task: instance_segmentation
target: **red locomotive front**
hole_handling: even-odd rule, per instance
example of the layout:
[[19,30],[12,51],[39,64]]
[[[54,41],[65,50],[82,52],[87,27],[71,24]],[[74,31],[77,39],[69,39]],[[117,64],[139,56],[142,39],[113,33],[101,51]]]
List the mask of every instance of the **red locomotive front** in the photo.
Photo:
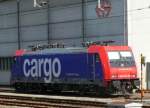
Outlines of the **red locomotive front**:
[[103,70],[103,81],[107,92],[108,91],[110,93],[118,93],[118,91],[121,91],[123,93],[132,92],[135,87],[136,89],[139,85],[139,80],[137,77],[137,70],[136,65],[132,51],[130,47],[126,46],[101,46],[96,45],[89,47],[88,51],[90,52],[88,53],[98,53],[99,55],[99,59],[102,64]]

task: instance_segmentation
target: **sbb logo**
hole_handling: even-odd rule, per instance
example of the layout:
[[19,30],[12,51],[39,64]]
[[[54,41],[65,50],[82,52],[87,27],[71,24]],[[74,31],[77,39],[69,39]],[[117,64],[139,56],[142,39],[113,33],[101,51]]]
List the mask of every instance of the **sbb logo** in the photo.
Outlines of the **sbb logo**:
[[50,83],[52,79],[52,76],[56,78],[58,78],[60,76],[61,72],[61,63],[59,59],[57,58],[51,59],[53,58],[47,58],[43,59],[30,59],[32,60],[26,59],[25,60],[24,59],[23,70],[25,77],[34,77],[32,78],[39,77],[44,77],[45,84],[46,83]]

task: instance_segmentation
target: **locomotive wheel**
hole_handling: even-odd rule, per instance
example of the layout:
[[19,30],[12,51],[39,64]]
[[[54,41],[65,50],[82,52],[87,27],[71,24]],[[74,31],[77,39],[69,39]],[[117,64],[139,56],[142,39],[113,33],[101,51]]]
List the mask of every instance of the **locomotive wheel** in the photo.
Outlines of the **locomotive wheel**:
[[105,88],[103,87],[96,87],[96,94],[97,96],[101,96],[105,97],[109,95],[108,94]]
[[56,94],[61,92],[62,90],[62,86],[60,85],[53,85],[51,89],[52,94],[53,93],[57,93]]
[[24,90],[25,92],[24,87],[22,83],[15,83],[14,85],[16,93],[17,92],[24,92]]

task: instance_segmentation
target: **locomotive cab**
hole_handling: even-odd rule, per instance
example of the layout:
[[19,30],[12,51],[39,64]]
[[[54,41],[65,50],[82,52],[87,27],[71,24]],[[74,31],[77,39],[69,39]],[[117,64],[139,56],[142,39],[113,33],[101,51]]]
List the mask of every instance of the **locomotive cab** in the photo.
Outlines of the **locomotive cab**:
[[89,47],[89,49],[88,49],[90,53],[98,53],[100,57],[100,59],[99,59],[102,63],[103,70],[104,74],[103,79],[105,84],[104,84],[106,89],[107,89],[109,93],[116,93],[120,92],[120,91],[124,93],[128,92],[132,92],[134,88],[138,88],[140,83],[139,84],[139,80],[137,77],[137,72],[136,65],[132,51],[130,47],[126,46],[100,46],[96,45]]
[[133,79],[137,77],[136,72],[135,62],[134,59],[133,55],[131,51],[108,51],[108,56],[110,69],[111,75],[111,79]]

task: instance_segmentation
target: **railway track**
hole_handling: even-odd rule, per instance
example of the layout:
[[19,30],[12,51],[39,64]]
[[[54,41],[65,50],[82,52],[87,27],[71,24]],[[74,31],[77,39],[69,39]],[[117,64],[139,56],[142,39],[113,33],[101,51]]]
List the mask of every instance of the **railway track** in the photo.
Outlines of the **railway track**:
[[[104,99],[99,100],[98,98],[88,98],[88,96],[86,100],[86,98],[72,97],[53,96],[39,95],[24,94],[8,93],[4,93],[0,92],[0,105],[11,106],[18,106],[17,108],[23,107],[30,108],[86,108],[84,107],[89,108],[112,108],[107,106],[111,105],[110,106],[114,104],[117,105],[122,103],[123,106],[124,102],[127,103],[123,98],[116,98],[111,101],[108,99]],[[143,108],[149,108],[150,106],[148,105],[144,105]]]
[[15,89],[9,86],[0,86],[0,92],[6,92],[10,93],[11,92],[15,92]]
[[34,108],[86,108],[84,107],[89,108],[102,108],[107,106],[107,103],[105,102],[85,100],[75,99],[58,98],[56,97],[57,98],[52,97],[50,98],[46,98],[38,96],[39,97],[34,96],[34,97],[27,95],[26,96],[18,94],[12,95],[11,96],[12,92],[11,94],[7,93],[4,94],[0,93],[0,105],[13,106],[25,107]]
[[[0,105],[10,106],[14,106],[30,108],[86,108],[105,108],[109,105],[118,103],[116,104],[118,104],[126,102],[127,103],[132,101],[139,100],[139,94],[134,97],[129,97],[131,98],[126,99],[122,97],[104,98],[100,98],[86,97],[82,97],[68,96],[70,95],[64,96],[57,96],[45,94],[46,95],[25,94],[15,93],[13,89],[7,88],[0,88]],[[148,108],[150,107],[149,103],[148,105],[144,105],[143,108]],[[149,99],[148,96],[147,99]]]

